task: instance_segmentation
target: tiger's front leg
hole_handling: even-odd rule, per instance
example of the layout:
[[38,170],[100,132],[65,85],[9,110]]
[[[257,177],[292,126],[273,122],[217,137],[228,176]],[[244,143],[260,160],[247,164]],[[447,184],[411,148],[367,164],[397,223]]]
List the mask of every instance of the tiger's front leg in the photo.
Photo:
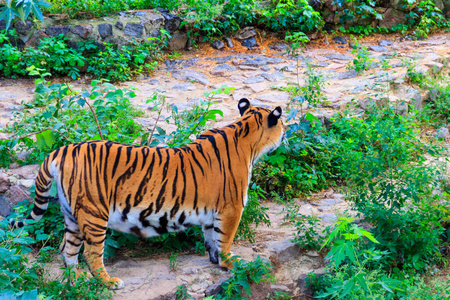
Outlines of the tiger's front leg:
[[231,250],[231,246],[235,236],[242,214],[243,208],[237,208],[230,204],[224,208],[224,209],[214,221],[214,238],[218,247],[220,251],[224,256],[224,258],[220,258],[220,266],[230,269],[234,268],[232,262],[233,262]]
[[124,284],[122,280],[116,277],[110,277],[105,269],[103,261],[103,256],[106,237],[107,221],[99,218],[94,221],[79,220],[79,222],[84,238],[84,256],[89,266],[91,273],[95,276],[100,277],[103,283],[112,289],[120,289],[124,287]]
[[204,237],[204,243],[206,251],[208,252],[210,261],[214,264],[218,264],[219,262],[219,253],[220,251],[214,238],[214,225],[211,221],[211,224],[204,225],[202,226]]

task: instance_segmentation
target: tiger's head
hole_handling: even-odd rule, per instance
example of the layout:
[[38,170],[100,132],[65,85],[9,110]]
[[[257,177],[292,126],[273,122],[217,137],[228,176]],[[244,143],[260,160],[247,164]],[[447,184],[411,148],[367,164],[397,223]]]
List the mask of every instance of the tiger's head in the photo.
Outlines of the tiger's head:
[[247,123],[249,127],[249,132],[253,132],[255,134],[252,134],[255,155],[254,162],[261,156],[278,148],[285,138],[286,127],[281,120],[282,110],[279,106],[272,110],[260,107],[253,107],[247,98],[243,98],[239,101],[238,108],[241,116],[240,120]]

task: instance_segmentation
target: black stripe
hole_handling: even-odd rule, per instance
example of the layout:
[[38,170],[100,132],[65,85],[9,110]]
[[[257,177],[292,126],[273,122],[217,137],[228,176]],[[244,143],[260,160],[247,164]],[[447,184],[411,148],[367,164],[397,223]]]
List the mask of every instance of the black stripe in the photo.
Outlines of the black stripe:
[[34,205],[33,209],[33,213],[37,216],[43,215],[46,211],[46,209],[42,209],[39,207],[35,205]]
[[195,209],[197,208],[198,196],[198,189],[197,182],[194,170],[192,164],[191,166],[191,171],[194,184],[194,188],[195,192],[194,198],[193,209]]
[[155,213],[158,213],[162,207],[164,203],[165,200],[164,193],[165,195],[166,185],[168,181],[166,178],[163,183],[158,196],[156,200],[156,206]]

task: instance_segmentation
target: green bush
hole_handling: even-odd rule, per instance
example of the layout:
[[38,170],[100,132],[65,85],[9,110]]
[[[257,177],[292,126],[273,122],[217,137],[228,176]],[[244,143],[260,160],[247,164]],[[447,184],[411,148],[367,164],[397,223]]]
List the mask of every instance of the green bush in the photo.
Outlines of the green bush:
[[132,77],[145,72],[150,72],[156,69],[157,63],[155,60],[159,57],[158,51],[160,49],[157,38],[151,38],[148,42],[143,44],[133,43],[129,45],[123,46],[120,50],[111,44],[105,44],[106,48],[102,51],[100,51],[88,59],[88,66],[87,73],[92,75],[98,79],[105,79],[113,81],[124,81],[132,79]]
[[330,266],[326,269],[330,272],[318,278],[313,274],[310,275],[309,279],[315,289],[315,298],[322,299],[395,299],[394,291],[402,291],[402,282],[391,277],[382,270],[375,268],[373,269],[368,266],[375,263],[388,253],[387,251],[374,250],[371,243],[368,243],[364,238],[368,239],[375,244],[379,243],[372,235],[371,233],[352,223],[355,220],[351,218],[340,217],[324,246],[330,244],[331,248],[326,257],[330,259]]
[[256,260],[248,262],[241,260],[233,260],[233,269],[231,270],[232,276],[222,285],[223,291],[214,298],[217,299],[230,300],[247,299],[243,295],[243,290],[249,296],[251,296],[251,283],[267,282],[273,281],[274,277],[270,273],[273,268],[271,264],[258,256]]
[[[98,79],[105,79],[111,81],[126,81],[142,73],[148,73],[153,71],[157,68],[158,62],[161,58],[162,48],[167,42],[170,35],[162,28],[160,37],[149,38],[147,42],[140,44],[135,42],[131,42],[119,49],[111,44],[105,44],[105,50],[102,50],[91,42],[80,43],[78,50],[70,48],[67,43],[68,38],[61,35],[51,38],[43,38],[36,48],[30,47],[20,50],[17,46],[13,46],[10,35],[0,32],[0,76],[16,78],[28,76],[30,68],[38,69],[47,76],[68,76],[74,79],[79,78],[81,68],[87,64],[86,73]],[[17,38],[14,30],[9,30],[13,38]]]
[[323,26],[324,22],[319,13],[312,8],[307,0],[293,1],[295,0],[279,0],[277,1],[273,1],[275,7],[271,7],[261,13],[261,18],[259,21],[260,24],[264,24],[267,28],[274,31],[287,30],[296,30],[304,32],[308,32],[320,30]]
[[270,220],[266,211],[269,209],[260,204],[260,199],[266,199],[261,188],[255,184],[252,184],[248,190],[248,200],[247,204],[244,209],[239,225],[238,229],[236,234],[237,238],[248,239],[251,243],[255,243],[255,237],[256,233],[253,227],[258,227],[261,223],[267,226],[271,226]]
[[328,134],[326,129],[319,123],[314,124],[305,119],[302,122],[291,125],[287,135],[288,139],[286,143],[282,145],[275,151],[262,158],[260,162],[255,168],[253,180],[266,191],[273,195],[275,194],[288,199],[303,195],[307,195],[313,192],[335,185],[335,181],[339,178],[339,171],[338,167],[334,162],[337,158],[337,139],[332,135]]
[[11,77],[26,76],[28,73],[27,69],[32,66],[54,75],[58,75],[62,76],[66,75],[75,79],[79,77],[79,67],[84,66],[85,62],[82,52],[69,48],[67,44],[67,38],[62,35],[54,38],[44,38],[36,49],[31,47],[20,50],[11,44],[10,39],[6,34],[0,32],[0,43],[4,43],[0,48],[0,76]]
[[[9,224],[7,219],[3,220],[0,224],[0,298],[14,298],[29,299],[61,297],[67,299],[108,299],[112,297],[112,292],[95,277],[89,279],[85,276],[74,279],[73,270],[67,269],[65,270],[61,279],[50,281],[44,276],[46,269],[45,263],[48,258],[50,253],[54,252],[53,246],[47,246],[47,244],[52,245],[55,240],[59,242],[63,229],[64,224],[61,213],[56,205],[49,205],[49,212],[44,216],[42,221],[46,224],[44,227],[35,223],[19,229],[12,230],[8,230]],[[36,248],[36,243],[44,246],[39,249],[39,260],[29,259],[29,255],[32,250]],[[19,214],[28,213],[31,209],[31,205],[28,204],[25,208],[20,206],[17,209]],[[53,216],[58,216],[55,221]],[[87,280],[90,284],[85,284]]]
[[132,89],[118,89],[108,83],[101,83],[97,81],[92,81],[90,90],[85,89],[80,92],[73,92],[69,85],[57,83],[51,84],[44,82],[39,83],[36,88],[34,103],[23,103],[25,111],[16,113],[13,124],[6,129],[15,133],[14,141],[18,147],[31,152],[27,163],[40,162],[52,151],[59,147],[72,143],[103,138],[118,142],[131,144],[143,134],[142,127],[129,117],[139,116],[143,113],[132,106],[129,99],[134,98],[135,94]]

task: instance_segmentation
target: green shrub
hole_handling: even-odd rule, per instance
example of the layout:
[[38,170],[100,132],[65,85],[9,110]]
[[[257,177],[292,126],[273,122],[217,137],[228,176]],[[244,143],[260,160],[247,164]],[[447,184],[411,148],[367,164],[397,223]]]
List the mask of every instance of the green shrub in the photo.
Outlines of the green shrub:
[[286,210],[286,219],[290,224],[296,228],[296,232],[294,232],[294,238],[291,240],[304,249],[317,251],[321,249],[323,244],[330,229],[329,227],[322,228],[320,225],[320,218],[314,215],[304,215],[299,212],[299,206],[295,204],[290,206],[288,203]]
[[273,31],[288,30],[295,30],[304,32],[308,32],[320,30],[323,26],[324,22],[319,13],[312,8],[307,0],[293,1],[295,0],[278,0],[273,2],[275,6],[263,11],[262,11],[259,23],[264,25],[269,29]]
[[256,260],[248,262],[241,260],[233,260],[233,269],[231,270],[232,276],[227,281],[222,284],[223,292],[214,298],[218,300],[223,299],[229,300],[246,299],[243,295],[242,289],[249,296],[251,296],[251,283],[267,282],[273,281],[274,277],[270,273],[273,266],[268,262],[258,256]]
[[251,243],[255,243],[255,237],[256,233],[253,227],[254,226],[255,228],[261,224],[268,226],[272,225],[266,211],[269,209],[260,204],[260,199],[266,199],[261,188],[255,184],[252,184],[248,190],[248,200],[247,204],[244,209],[239,225],[238,229],[236,234],[237,238],[248,239]]
[[[61,237],[63,222],[61,213],[58,207],[50,205],[49,210],[42,220],[46,225],[44,228],[36,223],[14,230],[7,230],[9,224],[7,219],[3,220],[0,224],[0,298],[16,298],[29,299],[61,297],[67,299],[108,299],[112,297],[112,293],[108,289],[99,279],[95,277],[88,279],[84,275],[76,279],[74,277],[73,270],[67,269],[65,270],[61,279],[50,281],[44,276],[46,267],[44,263],[48,256],[49,252],[54,250],[52,246],[44,246],[48,243],[52,245],[53,235]],[[40,258],[37,260],[29,259],[29,254],[36,245],[43,242],[44,247],[39,250]],[[30,211],[31,205],[27,205],[26,210],[19,206],[17,209],[20,214],[25,213]],[[60,220],[57,220],[51,217],[57,215]],[[59,211],[59,214],[55,214],[55,211]],[[87,280],[90,284],[85,284]]]
[[111,44],[105,43],[106,49],[91,56],[88,60],[89,67],[86,71],[98,79],[106,79],[112,81],[124,81],[132,79],[132,77],[145,72],[149,72],[155,70],[157,64],[156,60],[159,55],[157,51],[160,50],[158,43],[161,39],[153,38],[146,43],[142,44],[134,43],[124,46],[119,49]]
[[92,81],[90,90],[84,89],[80,92],[73,92],[69,85],[57,83],[49,84],[44,82],[37,84],[34,103],[24,103],[24,111],[16,114],[12,125],[6,129],[10,132],[14,132],[16,136],[13,141],[21,148],[31,152],[27,162],[41,162],[52,151],[59,147],[72,143],[103,138],[118,142],[131,144],[142,135],[142,127],[129,117],[143,114],[133,106],[129,99],[134,98],[135,94],[132,89],[118,89],[108,83],[101,83],[97,81]]
[[371,68],[374,63],[372,57],[371,59],[370,54],[366,47],[362,45],[361,46],[355,38],[353,47],[352,54],[356,55],[356,59],[355,57],[352,62],[347,65],[347,69],[351,70],[355,70],[356,72],[360,72],[365,71]]
[[319,122],[315,124],[305,119],[299,123],[295,123],[289,126],[287,142],[279,147],[277,150],[263,157],[255,168],[253,179],[256,184],[260,185],[263,189],[271,194],[275,194],[288,199],[303,195],[307,195],[311,193],[334,185],[339,176],[339,171],[338,166],[333,163],[337,158],[336,146],[337,140],[333,135],[329,135]]
[[376,268],[372,269],[368,266],[379,260],[389,252],[372,249],[372,245],[363,239],[368,238],[372,243],[378,244],[379,242],[373,237],[371,233],[352,223],[355,220],[351,218],[340,217],[324,246],[331,244],[331,249],[327,255],[331,262],[328,268],[328,273],[319,278],[314,275],[310,275],[310,281],[315,289],[315,298],[332,299],[394,299],[394,291],[402,291],[403,287],[401,281],[392,278],[382,270]]
[[9,77],[26,76],[28,73],[27,69],[32,66],[50,74],[63,76],[66,75],[75,79],[79,77],[79,67],[84,66],[85,62],[81,51],[75,50],[68,47],[67,42],[67,38],[62,35],[54,38],[44,38],[36,48],[31,47],[20,50],[11,44],[10,39],[6,34],[0,32],[0,43],[5,42],[0,48],[0,71],[2,76]]

